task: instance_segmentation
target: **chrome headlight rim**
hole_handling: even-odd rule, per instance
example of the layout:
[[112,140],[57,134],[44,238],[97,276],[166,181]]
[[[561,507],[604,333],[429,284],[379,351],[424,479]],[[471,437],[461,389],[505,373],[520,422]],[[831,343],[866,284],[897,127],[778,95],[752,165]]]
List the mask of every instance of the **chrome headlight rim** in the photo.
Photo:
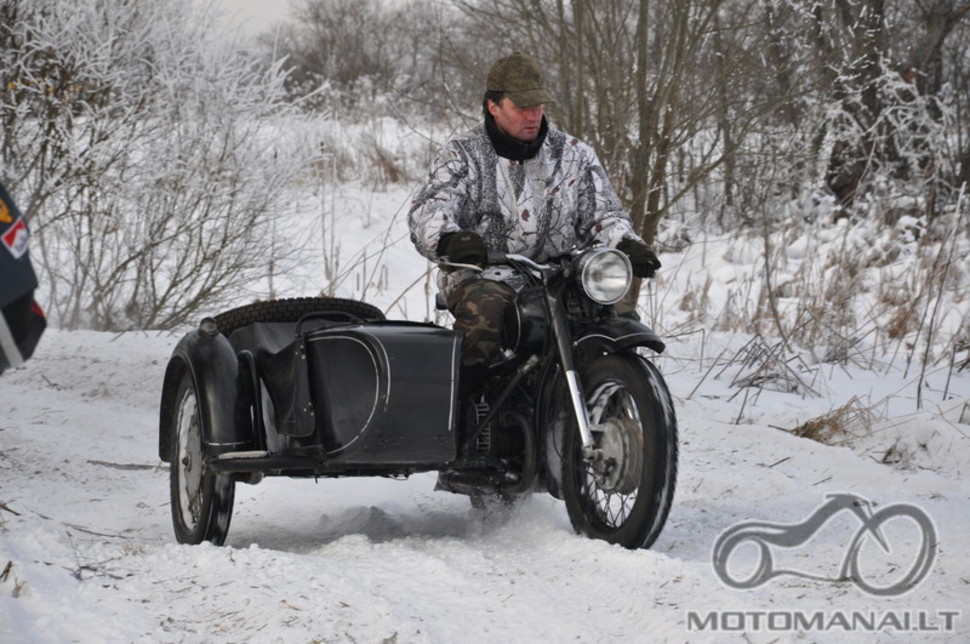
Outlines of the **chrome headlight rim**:
[[627,293],[632,283],[632,266],[626,254],[613,248],[601,247],[587,250],[577,260],[577,278],[582,289],[591,300],[601,305],[611,305],[621,300]]

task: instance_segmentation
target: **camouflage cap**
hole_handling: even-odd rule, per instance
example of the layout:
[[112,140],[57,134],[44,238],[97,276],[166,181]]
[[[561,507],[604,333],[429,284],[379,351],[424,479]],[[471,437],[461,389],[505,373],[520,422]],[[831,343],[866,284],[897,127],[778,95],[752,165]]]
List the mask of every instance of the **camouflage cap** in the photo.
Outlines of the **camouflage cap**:
[[486,83],[486,91],[504,91],[518,107],[528,107],[545,103],[554,103],[555,100],[545,87],[542,73],[538,62],[534,57],[518,52],[494,62],[489,72]]

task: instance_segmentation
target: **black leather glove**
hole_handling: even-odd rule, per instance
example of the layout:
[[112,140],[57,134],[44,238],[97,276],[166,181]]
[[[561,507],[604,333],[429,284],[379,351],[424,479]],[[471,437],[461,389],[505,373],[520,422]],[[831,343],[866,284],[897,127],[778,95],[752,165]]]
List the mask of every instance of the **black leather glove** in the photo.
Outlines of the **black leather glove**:
[[473,231],[463,230],[458,232],[446,233],[442,235],[436,249],[437,257],[447,257],[450,263],[479,265],[484,266],[487,260],[487,250],[483,238]]
[[655,276],[657,269],[661,268],[661,263],[655,253],[644,243],[640,241],[632,239],[622,239],[616,248],[627,255],[631,262],[633,274],[637,277],[644,278],[651,278]]

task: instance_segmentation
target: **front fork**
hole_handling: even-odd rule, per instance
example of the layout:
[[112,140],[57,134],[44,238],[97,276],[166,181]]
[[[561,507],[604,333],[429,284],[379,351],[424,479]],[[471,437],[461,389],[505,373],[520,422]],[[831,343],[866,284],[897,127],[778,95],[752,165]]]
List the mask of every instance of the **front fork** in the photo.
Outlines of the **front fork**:
[[573,353],[572,341],[566,321],[566,317],[562,309],[561,300],[547,285],[547,303],[560,362],[565,376],[572,405],[582,443],[582,452],[584,460],[591,462],[597,460],[598,455],[590,426],[584,397]]

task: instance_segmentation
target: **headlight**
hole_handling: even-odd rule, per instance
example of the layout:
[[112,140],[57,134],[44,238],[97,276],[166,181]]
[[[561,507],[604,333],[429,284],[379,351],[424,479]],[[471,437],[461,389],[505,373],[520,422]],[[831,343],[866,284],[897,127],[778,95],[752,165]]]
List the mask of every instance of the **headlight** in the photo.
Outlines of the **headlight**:
[[585,252],[578,260],[578,277],[585,292],[592,300],[600,304],[608,305],[618,301],[625,295],[631,284],[632,278],[632,268],[628,257],[622,252],[609,248],[596,248]]

